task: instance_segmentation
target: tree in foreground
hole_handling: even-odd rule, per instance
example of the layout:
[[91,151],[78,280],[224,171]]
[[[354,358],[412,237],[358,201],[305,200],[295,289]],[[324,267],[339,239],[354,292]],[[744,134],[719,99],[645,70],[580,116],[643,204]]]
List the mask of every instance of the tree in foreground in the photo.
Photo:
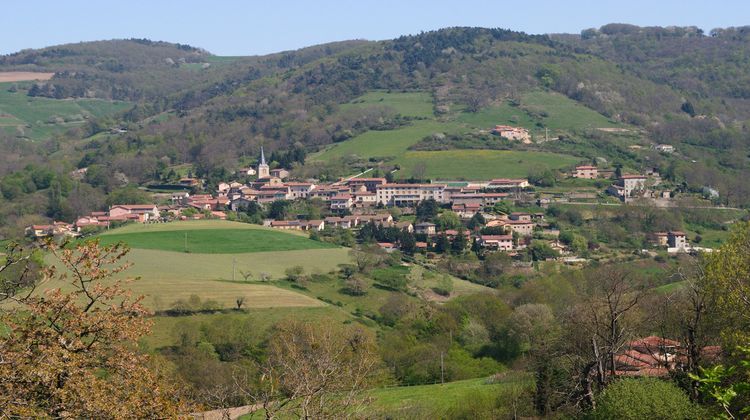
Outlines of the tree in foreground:
[[621,419],[625,420],[652,419],[676,420],[697,419],[703,418],[706,414],[702,409],[690,401],[689,397],[678,387],[671,382],[652,378],[627,378],[615,381],[602,392],[598,399],[598,405],[592,413],[592,419]]
[[35,292],[31,286],[3,295],[4,300],[15,302],[0,314],[0,323],[7,329],[0,339],[0,417],[150,418],[176,417],[188,413],[178,394],[157,370],[152,368],[148,357],[137,352],[137,340],[148,332],[150,325],[145,318],[147,311],[141,304],[142,297],[134,298],[123,289],[123,281],[111,279],[128,267],[120,262],[128,251],[120,245],[101,247],[96,241],[69,248],[51,247],[51,251],[63,266],[59,272],[53,267],[43,271],[42,283],[54,280],[65,284],[65,290],[58,289],[41,293]]
[[[268,346],[268,358],[261,368],[259,383],[248,386],[248,392],[269,419],[282,417],[313,418],[336,418],[353,416],[363,408],[367,400],[361,395],[362,391],[370,387],[380,371],[380,365],[374,336],[360,327],[336,325],[332,322],[310,323],[290,319],[278,324]],[[239,385],[244,387],[247,381],[239,380]]]

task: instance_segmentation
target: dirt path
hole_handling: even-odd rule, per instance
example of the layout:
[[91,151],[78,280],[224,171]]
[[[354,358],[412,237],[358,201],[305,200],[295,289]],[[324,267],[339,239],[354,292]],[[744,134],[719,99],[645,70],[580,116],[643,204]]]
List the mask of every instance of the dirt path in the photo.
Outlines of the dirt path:
[[53,77],[55,73],[29,72],[0,72],[0,83],[7,82],[31,81],[36,80],[49,80]]
[[215,410],[192,414],[192,418],[200,420],[220,420],[229,419],[233,420],[257,410],[260,406],[252,405],[237,407]]

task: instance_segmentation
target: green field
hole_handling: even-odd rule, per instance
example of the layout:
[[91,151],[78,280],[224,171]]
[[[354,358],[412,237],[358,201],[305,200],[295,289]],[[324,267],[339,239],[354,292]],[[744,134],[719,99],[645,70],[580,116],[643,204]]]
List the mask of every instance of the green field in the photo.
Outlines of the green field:
[[535,91],[523,95],[521,99],[521,106],[533,114],[541,115],[541,124],[551,130],[572,130],[588,128],[616,128],[625,126],[618,123],[610,121],[607,117],[561,94],[545,91]]
[[526,177],[531,170],[542,168],[556,169],[571,167],[581,159],[572,156],[545,152],[520,151],[478,150],[449,150],[445,151],[410,151],[405,153],[395,161],[402,167],[398,177],[409,177],[417,164],[425,164],[427,176],[434,179],[455,179],[478,180],[508,177]]
[[496,125],[501,124],[524,127],[530,130],[535,128],[537,121],[533,118],[522,108],[518,106],[511,106],[509,103],[505,102],[499,105],[495,105],[484,108],[474,113],[464,112],[457,115],[457,121],[464,123],[469,127],[488,130]]
[[[48,138],[55,134],[86,122],[87,118],[111,115],[127,109],[132,105],[126,102],[91,99],[59,100],[40,97],[29,97],[23,88],[14,93],[7,90],[12,86],[27,87],[31,85],[26,82],[0,83],[0,128],[12,134],[18,134],[22,132],[24,136],[35,140]],[[58,118],[62,121],[54,121]]]
[[433,118],[433,108],[431,95],[426,92],[395,92],[373,91],[359,97],[349,102],[341,105],[341,110],[345,110],[375,106],[382,106],[391,108],[396,112],[404,116],[423,118]]
[[187,229],[181,230],[126,233],[116,233],[100,236],[102,244],[111,244],[119,242],[125,243],[132,248],[205,254],[232,254],[320,249],[334,248],[335,246],[327,243],[315,241],[296,235],[268,229],[200,229],[192,230]]
[[[165,309],[175,300],[197,295],[203,299],[212,299],[230,308],[238,296],[247,298],[247,307],[267,308],[272,307],[323,306],[321,301],[293,290],[276,287],[272,284],[258,282],[262,274],[278,279],[283,277],[286,269],[294,265],[301,265],[307,273],[324,273],[336,269],[338,265],[349,262],[349,249],[322,244],[316,248],[318,243],[300,235],[267,229],[247,224],[219,221],[192,221],[150,225],[131,224],[99,236],[103,243],[111,243],[119,240],[130,241],[147,248],[133,248],[124,260],[132,265],[121,277],[140,277],[127,287],[136,294],[146,296],[145,304],[154,309]],[[260,246],[250,247],[244,243],[235,241],[223,242],[214,240],[217,230],[221,236],[236,231],[241,239],[265,241],[268,234],[273,234],[271,238],[280,250],[259,252]],[[195,249],[205,249],[211,253],[190,253],[170,251],[152,248],[172,246],[172,237],[184,241],[184,231],[197,238],[208,238],[193,245]],[[70,286],[63,282],[50,282],[43,285],[40,290],[60,287],[66,290]],[[55,266],[58,262],[54,258],[48,256],[47,261]],[[145,243],[146,239],[155,239],[157,245]],[[243,273],[250,274],[246,282]],[[297,250],[283,250],[294,246]],[[217,253],[220,249],[226,253]]]
[[458,381],[442,384],[386,388],[369,391],[366,395],[372,398],[366,410],[367,414],[388,413],[391,418],[408,417],[412,415],[428,415],[432,418],[446,418],[449,410],[473,399],[497,398],[507,402],[510,409],[511,400],[519,394],[530,388],[533,382],[526,374],[511,372],[496,383],[488,383],[488,379],[482,378]]
[[411,146],[429,135],[436,133],[445,133],[458,131],[458,125],[438,122],[433,120],[418,120],[408,126],[393,130],[385,131],[369,131],[343,142],[334,145],[314,158],[318,160],[324,160],[352,155],[356,155],[365,159],[373,157],[395,157],[401,155]]
[[497,124],[507,124],[521,126],[531,130],[536,139],[542,138],[545,134],[544,127],[551,129],[550,136],[556,136],[560,130],[575,130],[587,128],[623,127],[610,121],[604,116],[560,94],[544,91],[533,91],[522,96],[517,107],[506,102],[487,107],[475,113],[459,112],[439,121],[432,114],[432,101],[429,94],[420,92],[400,93],[371,92],[343,105],[343,109],[381,104],[392,107],[405,115],[421,116],[428,119],[413,121],[409,126],[387,131],[369,131],[332,146],[310,159],[323,161],[354,155],[363,159],[378,158],[402,167],[395,177],[407,178],[413,175],[417,166],[425,165],[425,176],[432,178],[477,180],[505,177],[526,177],[531,170],[543,168],[556,169],[569,168],[581,160],[570,155],[535,151],[463,150],[429,151],[410,151],[409,147],[430,135],[437,133],[453,134],[468,133],[478,129],[487,130]]

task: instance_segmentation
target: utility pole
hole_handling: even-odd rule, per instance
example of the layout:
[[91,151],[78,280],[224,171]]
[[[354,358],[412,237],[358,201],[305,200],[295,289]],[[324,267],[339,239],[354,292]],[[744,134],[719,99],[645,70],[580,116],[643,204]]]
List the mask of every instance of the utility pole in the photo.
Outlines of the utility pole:
[[187,238],[187,232],[185,232],[184,237],[184,252],[188,253]]
[[545,127],[545,141],[548,142],[549,140],[548,133],[548,129],[549,128]]
[[444,384],[444,355],[442,351],[441,351],[440,355],[441,371],[441,384]]
[[233,258],[232,263],[233,261],[232,277],[232,281],[235,281],[235,275],[236,269],[235,271],[236,265],[236,258]]

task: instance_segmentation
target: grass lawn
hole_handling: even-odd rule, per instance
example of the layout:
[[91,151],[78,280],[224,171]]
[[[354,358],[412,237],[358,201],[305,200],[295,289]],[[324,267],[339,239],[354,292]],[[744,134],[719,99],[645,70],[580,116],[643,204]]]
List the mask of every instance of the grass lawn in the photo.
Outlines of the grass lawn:
[[[48,138],[54,134],[85,122],[84,117],[100,117],[114,114],[128,109],[132,104],[119,101],[108,101],[96,99],[88,99],[62,100],[39,97],[28,97],[25,90],[20,89],[16,92],[7,92],[14,83],[0,83],[0,127],[15,132],[15,127],[21,126],[26,136],[35,140]],[[56,123],[48,123],[51,117],[59,117],[68,122]],[[31,84],[18,82],[14,84],[20,87],[27,87]]]
[[517,106],[511,106],[509,103],[505,102],[501,104],[488,107],[481,109],[475,113],[463,112],[457,116],[457,121],[467,124],[469,127],[488,130],[499,124],[509,125],[523,127],[530,130],[536,128],[537,121],[533,118],[523,109]]
[[113,244],[121,241],[127,244],[132,248],[158,250],[207,254],[233,254],[259,252],[265,252],[335,248],[330,244],[311,240],[307,238],[282,232],[263,229],[247,229],[243,230],[225,229],[202,229],[192,230],[180,230],[128,233],[114,233],[101,236],[100,239],[103,244]]
[[468,399],[479,398],[499,398],[506,394],[510,401],[512,394],[521,392],[530,388],[533,382],[528,375],[517,372],[510,372],[496,383],[490,383],[484,378],[471,379],[440,384],[403,387],[383,388],[369,391],[366,395],[373,399],[365,412],[372,414],[379,413],[388,413],[393,418],[398,418],[400,412],[407,417],[412,410],[418,409],[420,414],[431,413],[432,418],[445,418],[448,410],[457,406]]
[[341,105],[341,109],[345,111],[349,109],[364,108],[372,106],[382,106],[392,108],[398,113],[404,116],[430,118],[434,118],[432,100],[431,95],[427,92],[399,92],[371,91],[347,103]]
[[379,157],[396,157],[402,155],[411,146],[429,135],[440,132],[444,133],[456,131],[460,127],[453,123],[443,123],[431,120],[413,121],[411,125],[393,130],[383,131],[369,131],[354,137],[344,142],[338,143],[316,156],[311,157],[315,160],[327,160],[352,155],[356,155],[362,158]]
[[531,170],[538,168],[548,168],[553,169],[571,167],[581,159],[572,156],[545,152],[488,150],[448,150],[446,151],[410,151],[405,153],[395,161],[401,165],[401,171],[396,175],[403,178],[409,177],[417,164],[424,164],[426,168],[426,176],[435,179],[456,179],[477,180],[507,177],[526,177]]
[[528,93],[521,97],[521,106],[535,114],[540,114],[542,125],[552,130],[571,130],[589,128],[615,128],[624,126],[618,123],[610,121],[607,117],[561,94],[541,90]]

